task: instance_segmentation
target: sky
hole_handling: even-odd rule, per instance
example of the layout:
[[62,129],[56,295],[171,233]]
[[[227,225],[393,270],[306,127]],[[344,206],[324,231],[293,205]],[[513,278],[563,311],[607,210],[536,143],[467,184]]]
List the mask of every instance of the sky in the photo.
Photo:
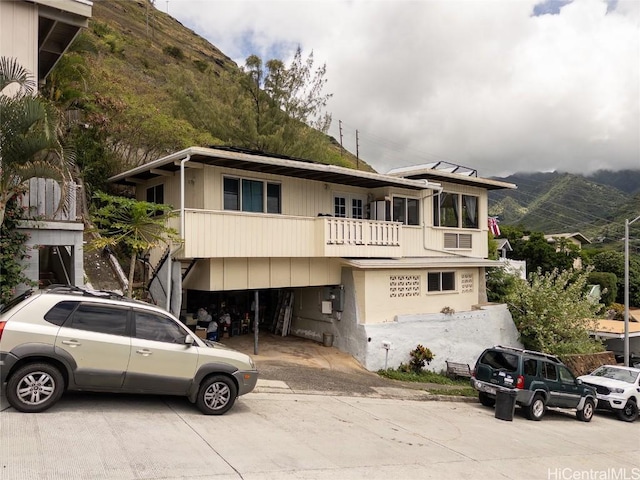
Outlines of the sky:
[[355,154],[357,142],[358,156],[382,174],[394,168],[445,161],[477,170],[479,176],[503,176],[518,172],[558,171],[584,174],[599,170],[640,169],[640,0],[628,0],[426,0],[156,0],[156,5],[220,49],[241,67],[252,53],[266,60],[276,57],[288,64],[299,45],[305,58],[313,51],[314,68],[327,64],[325,93],[333,94],[326,109],[333,119],[329,133],[339,141],[341,122],[343,146]]

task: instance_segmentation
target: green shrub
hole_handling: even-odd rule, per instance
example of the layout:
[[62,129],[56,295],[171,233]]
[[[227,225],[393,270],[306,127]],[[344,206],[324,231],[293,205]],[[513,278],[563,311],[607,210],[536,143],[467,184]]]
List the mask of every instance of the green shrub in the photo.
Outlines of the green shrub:
[[614,303],[617,296],[617,277],[614,273],[606,272],[591,272],[588,277],[589,284],[596,284],[601,286],[601,303],[608,305]]

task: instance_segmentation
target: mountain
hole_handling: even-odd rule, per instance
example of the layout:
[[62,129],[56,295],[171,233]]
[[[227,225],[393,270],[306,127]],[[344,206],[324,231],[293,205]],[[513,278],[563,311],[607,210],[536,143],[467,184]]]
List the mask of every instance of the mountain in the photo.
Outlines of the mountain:
[[620,172],[603,171],[586,176],[559,172],[535,173],[520,173],[498,179],[517,184],[518,190],[502,190],[489,192],[489,213],[499,217],[501,225],[521,226],[526,230],[548,233],[580,232],[593,241],[605,241],[617,242],[624,234],[624,220],[636,218],[640,213],[640,170],[628,170]]
[[[75,125],[81,125],[84,130],[80,155],[105,145],[113,163],[112,173],[136,166],[190,146],[228,145],[256,149],[256,138],[264,145],[273,145],[274,149],[263,149],[267,152],[314,159],[321,162],[356,167],[356,157],[341,148],[334,139],[297,121],[282,122],[282,117],[265,117],[260,126],[271,123],[273,132],[280,126],[282,132],[266,134],[250,121],[252,94],[246,87],[248,76],[223,52],[167,14],[157,9],[147,0],[110,0],[93,2],[93,14],[88,28],[83,31],[51,75],[43,89],[44,94],[64,105]],[[91,148],[87,148],[88,129],[96,141]],[[361,158],[357,163],[360,169],[372,170]],[[86,163],[88,159],[80,158],[80,164]]]
[[[193,145],[228,145],[249,147],[242,135],[252,127],[239,121],[238,108],[244,107],[237,97],[242,90],[237,83],[242,76],[242,69],[219,49],[172,17],[157,9],[148,0],[110,0],[93,2],[93,16],[89,25],[52,73],[42,92],[66,106],[70,118],[82,133],[82,140],[78,142],[78,162],[86,177],[106,176]],[[516,191],[490,191],[490,214],[499,216],[502,225],[522,225],[525,229],[554,233],[579,231],[591,239],[621,237],[625,218],[640,216],[640,170],[612,171],[602,170],[587,176],[556,172],[546,173],[520,173],[499,179],[519,185]],[[371,167],[340,147],[336,140],[307,128],[302,135],[316,138],[308,149],[281,152],[324,162],[373,171]]]

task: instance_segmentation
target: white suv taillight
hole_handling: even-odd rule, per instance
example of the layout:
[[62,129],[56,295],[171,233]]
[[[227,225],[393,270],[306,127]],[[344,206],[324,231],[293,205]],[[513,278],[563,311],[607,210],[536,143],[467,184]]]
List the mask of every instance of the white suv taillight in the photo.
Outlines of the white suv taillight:
[[2,321],[4,322],[0,322],[0,338],[1,340],[3,330],[6,324],[6,321]]

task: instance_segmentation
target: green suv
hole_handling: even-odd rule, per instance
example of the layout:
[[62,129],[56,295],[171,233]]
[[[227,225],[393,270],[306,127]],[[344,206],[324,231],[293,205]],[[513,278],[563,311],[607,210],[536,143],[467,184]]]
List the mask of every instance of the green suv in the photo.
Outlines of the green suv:
[[201,340],[176,318],[162,309],[146,303],[128,299],[110,292],[92,291],[70,286],[59,286],[43,291],[27,292],[0,309],[0,383],[10,405],[21,412],[41,412],[55,404],[65,390],[154,394],[185,396],[205,414],[220,415],[229,410],[238,396],[251,392],[256,385],[258,373],[251,357],[218,344]]
[[509,347],[497,346],[485,350],[480,356],[476,363],[471,380],[471,386],[479,392],[479,401],[486,406],[494,406],[497,392],[516,392],[516,404],[520,406],[529,420],[540,420],[544,415],[547,407],[554,407],[575,409],[577,418],[586,422],[591,421],[597,402],[595,390],[574,377],[570,371],[557,357],[543,353]]

